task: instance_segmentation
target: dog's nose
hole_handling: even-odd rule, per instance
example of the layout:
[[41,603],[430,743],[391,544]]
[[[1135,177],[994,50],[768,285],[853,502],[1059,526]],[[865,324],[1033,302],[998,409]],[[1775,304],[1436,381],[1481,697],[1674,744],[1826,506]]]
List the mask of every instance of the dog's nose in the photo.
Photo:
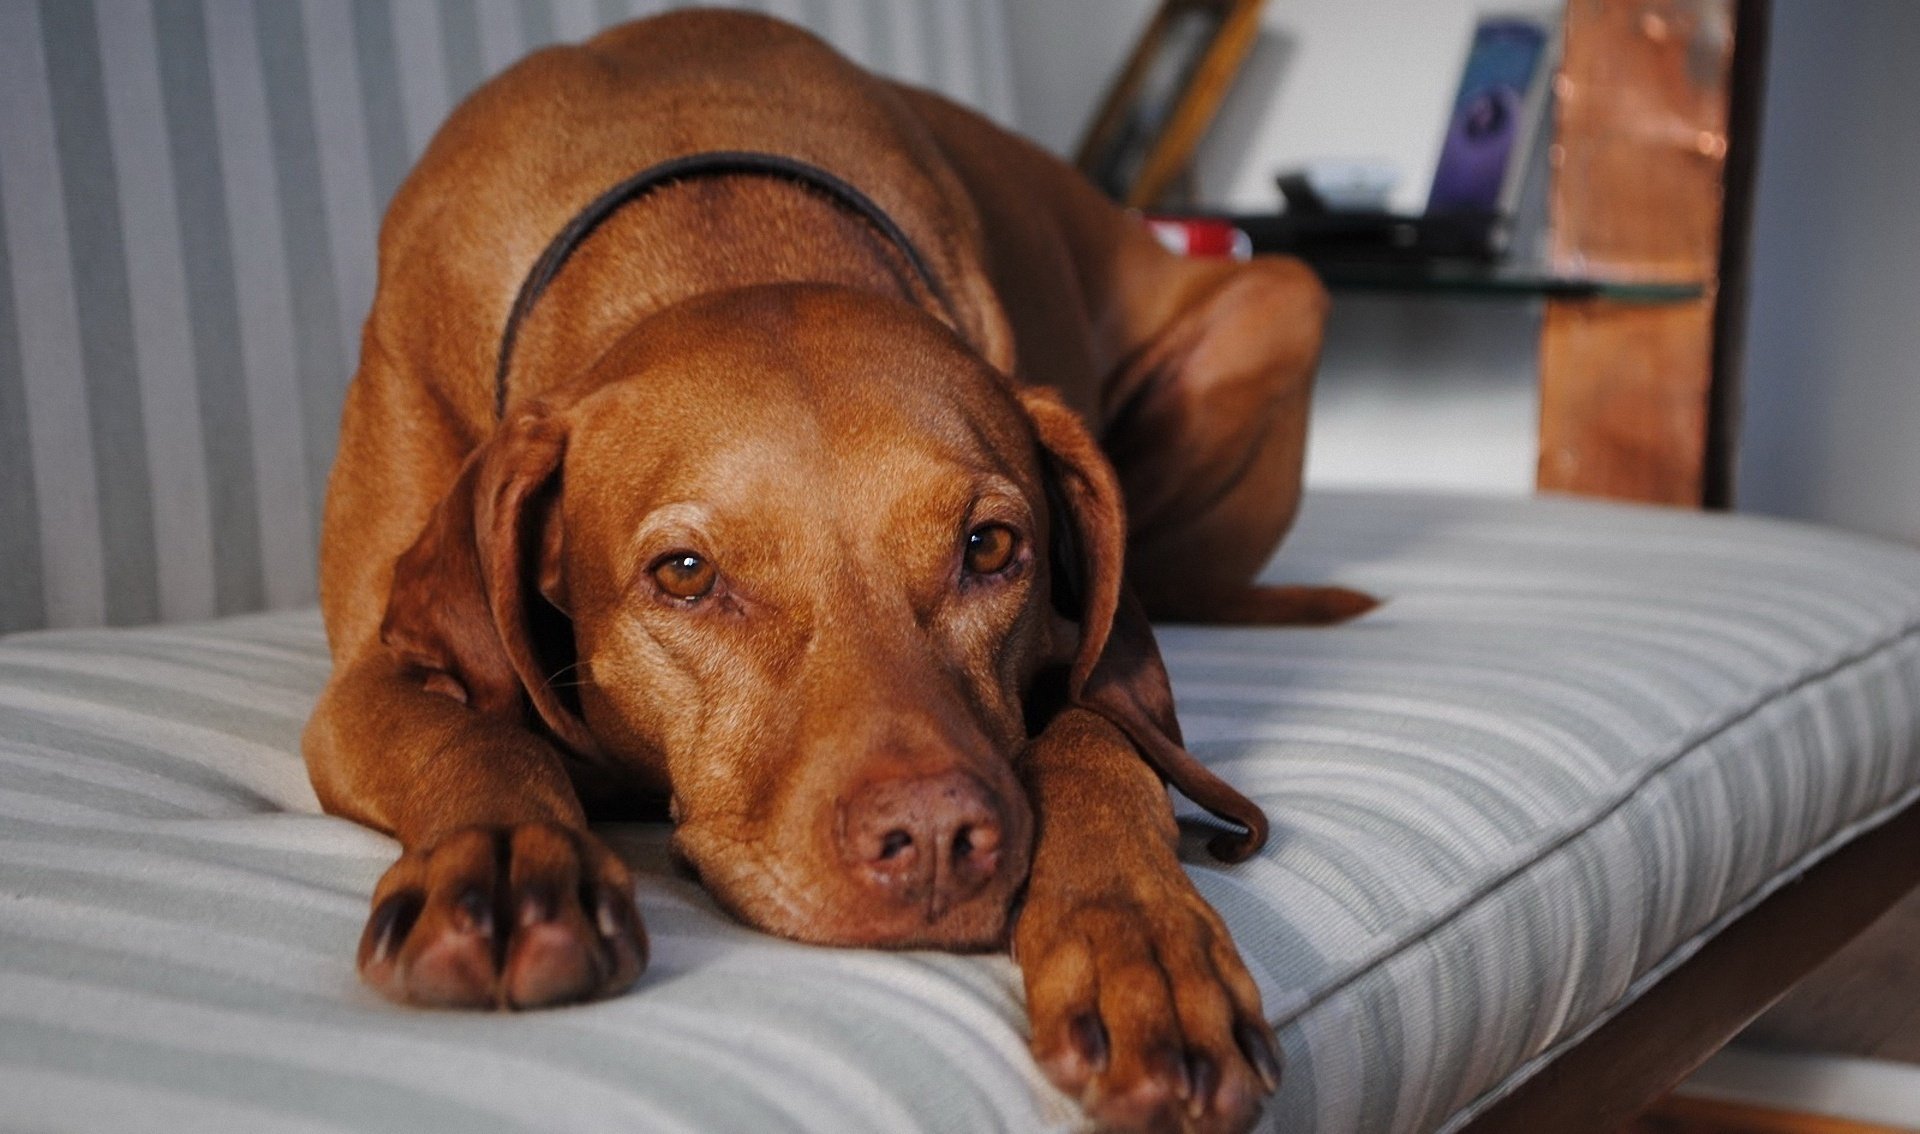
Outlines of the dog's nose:
[[1003,821],[994,797],[973,776],[958,771],[931,776],[887,779],[867,784],[848,800],[840,833],[843,853],[854,875],[897,904],[926,906],[930,921],[981,890],[1000,868]]

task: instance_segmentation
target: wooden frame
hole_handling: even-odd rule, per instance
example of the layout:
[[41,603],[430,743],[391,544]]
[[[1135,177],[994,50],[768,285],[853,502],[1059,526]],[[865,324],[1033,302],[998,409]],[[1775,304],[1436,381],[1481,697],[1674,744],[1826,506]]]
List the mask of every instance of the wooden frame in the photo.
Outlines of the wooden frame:
[[1911,1130],[1801,1113],[1786,1113],[1717,1100],[1673,1096],[1623,1130],[1620,1134],[1911,1134]]
[[1164,203],[1185,177],[1194,152],[1256,38],[1263,0],[1162,0],[1103,102],[1076,153],[1075,165],[1111,196],[1136,209]]
[[[1562,274],[1703,285],[1700,299],[1656,306],[1604,300],[1549,300],[1542,329],[1539,488],[1698,507],[1707,501],[1709,483],[1724,488],[1729,476],[1709,469],[1709,437],[1721,442],[1715,460],[1731,463],[1727,431],[1715,431],[1714,410],[1727,408],[1724,388],[1716,398],[1716,331],[1738,331],[1723,318],[1722,300],[1744,299],[1743,287],[1721,294],[1725,220],[1746,220],[1745,200],[1727,204],[1734,48],[1737,37],[1735,0],[1568,0],[1563,28],[1563,60],[1555,84],[1557,114],[1551,160],[1549,268]],[[1751,163],[1749,137],[1736,156]],[[1757,115],[1740,121],[1751,132]],[[1744,230],[1731,243],[1744,248]]]

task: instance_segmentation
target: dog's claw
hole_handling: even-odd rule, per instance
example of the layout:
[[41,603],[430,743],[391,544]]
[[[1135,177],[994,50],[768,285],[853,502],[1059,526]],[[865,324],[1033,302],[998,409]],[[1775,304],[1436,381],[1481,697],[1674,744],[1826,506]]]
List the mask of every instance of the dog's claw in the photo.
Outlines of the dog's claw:
[[1188,1061],[1180,1050],[1168,1047],[1159,1049],[1148,1057],[1147,1062],[1150,1075],[1159,1080],[1171,1083],[1174,1096],[1182,1100],[1193,1098],[1194,1092]]
[[455,903],[458,914],[456,928],[481,937],[491,937],[494,931],[492,902],[489,894],[476,886],[464,891]]
[[1105,1025],[1096,1012],[1087,1012],[1074,1017],[1069,1026],[1074,1046],[1087,1064],[1097,1072],[1106,1070],[1109,1058],[1109,1038]]
[[409,932],[419,912],[419,903],[413,896],[402,893],[389,898],[377,906],[369,922],[368,933],[371,943],[367,965],[382,965],[391,958],[399,940]]
[[622,917],[614,902],[603,898],[597,905],[596,914],[596,925],[602,936],[609,939],[617,938],[621,932]]
[[1189,1050],[1186,1060],[1186,1071],[1189,1090],[1187,1095],[1189,1116],[1199,1118],[1205,1111],[1219,1084],[1220,1076],[1218,1065],[1203,1052]]
[[518,921],[521,926],[531,926],[553,920],[557,903],[553,901],[552,896],[538,889],[528,891],[521,900],[518,913]]
[[1282,1074],[1280,1057],[1265,1029],[1243,1020],[1235,1024],[1235,1036],[1238,1046],[1258,1075],[1267,1093],[1271,1094],[1278,1089]]

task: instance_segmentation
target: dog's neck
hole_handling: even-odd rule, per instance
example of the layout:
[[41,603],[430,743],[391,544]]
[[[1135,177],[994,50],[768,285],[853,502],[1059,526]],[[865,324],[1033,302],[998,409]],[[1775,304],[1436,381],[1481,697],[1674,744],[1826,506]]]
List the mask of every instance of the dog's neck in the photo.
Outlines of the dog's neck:
[[964,334],[941,283],[909,243],[896,238],[856,211],[800,182],[763,176],[725,176],[665,183],[606,216],[576,247],[515,325],[500,405],[538,394],[574,377],[635,325],[672,305],[713,292],[776,283],[826,283],[866,290],[915,304]]

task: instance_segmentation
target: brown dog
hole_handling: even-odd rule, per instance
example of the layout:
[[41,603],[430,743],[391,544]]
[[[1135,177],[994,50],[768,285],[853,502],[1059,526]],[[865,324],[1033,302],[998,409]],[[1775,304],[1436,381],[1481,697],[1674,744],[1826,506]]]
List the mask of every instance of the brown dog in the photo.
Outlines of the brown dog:
[[[1238,621],[1333,621],[1371,605],[1349,591],[1249,586],[1292,518],[1325,297],[1308,271],[1285,260],[1238,266],[1181,261],[1053,158],[949,102],[869,77],[803,32],[758,16],[668,15],[534,55],[485,86],[453,114],[394,201],[382,232],[380,284],[348,402],[325,518],[321,592],[336,669],[305,736],[311,776],[328,809],[396,834],[405,853],[379,884],[358,960],[365,979],[391,998],[425,1005],[530,1007],[615,993],[635,981],[647,952],[627,870],[585,826],[603,801],[670,798],[678,850],[727,909],[770,932],[830,944],[1014,949],[1026,973],[1034,1052],[1054,1080],[1112,1126],[1233,1130],[1250,1124],[1279,1067],[1258,994],[1222,924],[1181,872],[1163,776],[1250,830],[1230,851],[1250,852],[1265,830],[1260,812],[1184,753],[1146,615]],[[873,199],[902,239],[831,195],[775,175],[690,176],[639,195],[590,233],[519,325],[499,414],[493,377],[516,288],[550,239],[605,188],[662,159],[710,151],[778,152],[831,172]]]

